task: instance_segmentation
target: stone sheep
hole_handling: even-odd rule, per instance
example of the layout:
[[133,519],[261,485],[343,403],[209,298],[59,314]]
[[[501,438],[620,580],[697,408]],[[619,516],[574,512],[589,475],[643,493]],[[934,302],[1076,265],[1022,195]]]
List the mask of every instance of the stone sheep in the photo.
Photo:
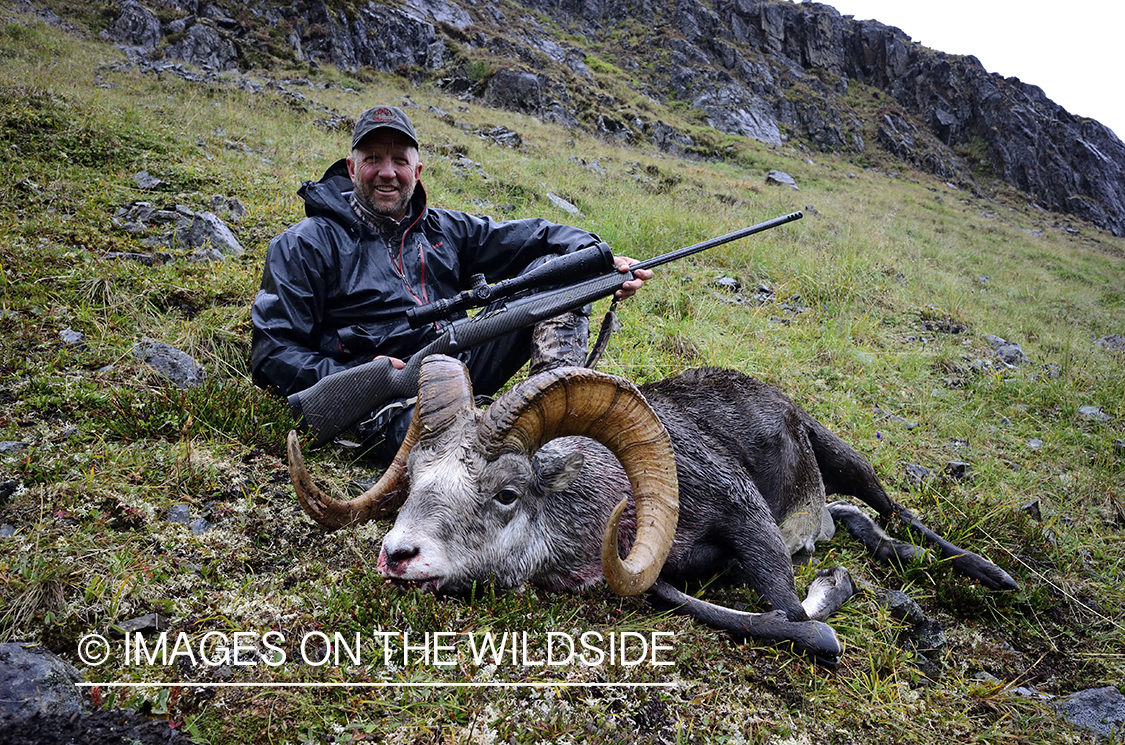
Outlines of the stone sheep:
[[[604,579],[619,594],[649,593],[650,601],[741,637],[786,644],[830,665],[836,662],[842,646],[825,618],[855,592],[850,577],[843,568],[819,571],[803,604],[797,595],[791,557],[832,535],[838,522],[885,561],[910,561],[922,553],[916,546],[890,538],[870,517],[848,502],[826,503],[826,494],[851,494],[871,506],[883,520],[901,519],[963,573],[994,590],[1017,589],[1015,581],[996,565],[941,538],[887,495],[868,461],[776,389],[738,372],[712,368],[694,370],[637,388],[622,379],[581,368],[562,368],[530,378],[501,396],[486,410],[475,406],[467,371],[459,361],[436,355],[423,362],[414,422],[394,461],[376,485],[355,500],[335,501],[318,490],[305,468],[295,432],[289,438],[290,467],[298,497],[306,512],[329,530],[399,512],[393,528],[384,538],[377,569],[395,584],[449,593],[463,592],[482,582],[509,589],[527,583],[553,590],[580,591]],[[729,567],[772,608],[768,613],[748,613],[714,605],[683,593],[674,586],[691,579],[705,579]]]

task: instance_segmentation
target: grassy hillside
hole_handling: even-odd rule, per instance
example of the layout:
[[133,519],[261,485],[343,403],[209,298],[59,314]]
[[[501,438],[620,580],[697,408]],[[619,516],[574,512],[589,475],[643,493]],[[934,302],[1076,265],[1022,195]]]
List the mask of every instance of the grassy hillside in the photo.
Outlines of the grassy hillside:
[[[886,162],[865,164],[733,139],[726,162],[686,162],[440,96],[393,77],[355,80],[326,69],[301,84],[252,92],[233,77],[202,84],[138,73],[109,45],[76,38],[4,6],[0,16],[0,441],[13,442],[0,455],[0,521],[16,531],[0,540],[0,641],[39,641],[76,665],[79,638],[155,612],[197,649],[208,633],[277,632],[290,642],[285,665],[125,664],[120,655],[84,671],[105,705],[138,706],[207,742],[788,742],[792,743],[1085,742],[1042,701],[1013,693],[1021,685],[1051,696],[1124,681],[1122,543],[1125,520],[1125,360],[1091,342],[1125,330],[1125,240],[1029,208],[1019,194],[986,184],[974,195]],[[249,314],[268,240],[304,214],[295,189],[343,154],[351,131],[327,128],[323,108],[353,117],[370,104],[408,99],[423,144],[424,180],[433,204],[509,217],[543,216],[595,230],[622,254],[643,258],[801,208],[806,219],[668,267],[625,307],[602,369],[642,383],[704,363],[737,368],[775,384],[864,453],[897,498],[950,538],[1008,568],[1024,589],[1006,596],[988,593],[938,564],[883,568],[845,535],[818,548],[820,562],[846,565],[868,588],[830,620],[847,646],[840,668],[825,671],[783,650],[744,644],[599,589],[576,598],[535,591],[454,600],[398,591],[383,585],[373,567],[386,522],[327,535],[302,514],[291,492],[282,445],[290,415],[248,380]],[[531,660],[542,660],[547,632],[671,632],[670,666],[476,665],[465,657],[452,666],[384,659],[372,630],[398,634],[528,632]],[[213,195],[239,199],[247,215],[231,225],[246,252],[235,260],[195,263],[181,253],[155,266],[109,254],[159,252],[112,220],[120,208],[142,200],[161,208],[208,209]],[[133,345],[146,336],[187,351],[208,370],[204,386],[182,392],[134,358]],[[945,629],[946,645],[923,660],[909,649],[910,629],[879,602],[875,588],[902,589]],[[295,641],[312,632],[364,636],[363,664],[298,665]],[[310,464],[339,494],[372,473],[344,449],[311,453]],[[996,363],[987,334],[1018,342],[1029,361],[1011,369]],[[739,279],[744,299],[765,284],[775,300],[738,303],[714,281],[720,275]],[[499,125],[520,133],[523,147],[506,149],[472,133]],[[754,606],[753,593],[716,582],[706,598]],[[212,525],[200,534],[168,517],[176,506]],[[773,167],[794,175],[801,191],[764,185]],[[144,169],[165,183],[157,192],[139,190],[133,175]],[[277,687],[310,682],[395,684],[390,687]],[[970,479],[945,478],[948,461],[969,462]],[[548,191],[580,207],[575,218],[551,205]],[[925,465],[935,476],[916,485],[905,464]],[[145,687],[157,681],[206,682],[213,687]],[[581,687],[609,682],[672,684],[667,687]],[[1083,406],[1100,407],[1110,421],[1087,420]],[[482,683],[547,683],[538,687],[475,687]]]

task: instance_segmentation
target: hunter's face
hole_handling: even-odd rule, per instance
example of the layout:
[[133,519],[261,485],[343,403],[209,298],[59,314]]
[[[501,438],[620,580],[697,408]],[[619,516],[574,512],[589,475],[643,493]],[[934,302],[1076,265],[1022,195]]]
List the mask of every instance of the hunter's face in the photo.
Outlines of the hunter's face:
[[403,136],[390,129],[380,129],[365,137],[347,158],[348,169],[358,197],[368,209],[377,214],[399,220],[405,216],[422,168],[416,147]]

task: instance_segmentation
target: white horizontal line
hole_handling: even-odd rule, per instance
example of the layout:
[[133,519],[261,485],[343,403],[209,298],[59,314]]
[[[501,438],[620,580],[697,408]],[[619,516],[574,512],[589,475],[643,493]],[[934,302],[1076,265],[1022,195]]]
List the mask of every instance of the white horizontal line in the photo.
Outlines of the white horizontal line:
[[540,688],[567,687],[594,688],[635,687],[674,687],[678,683],[672,682],[611,683],[549,681],[537,682],[464,682],[460,683],[430,682],[404,682],[400,683],[386,682],[311,682],[307,683],[293,682],[108,682],[101,683],[87,682],[74,683],[76,687],[91,688],[95,687],[106,688],[143,687],[219,688],[223,687],[276,688],[472,688]]

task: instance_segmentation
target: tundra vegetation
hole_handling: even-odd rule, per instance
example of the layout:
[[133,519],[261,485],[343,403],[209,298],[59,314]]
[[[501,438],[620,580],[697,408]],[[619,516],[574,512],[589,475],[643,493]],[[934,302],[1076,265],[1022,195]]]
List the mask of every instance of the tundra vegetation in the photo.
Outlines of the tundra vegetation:
[[[234,75],[203,84],[139,73],[92,33],[80,40],[5,5],[0,16],[0,525],[0,640],[39,642],[77,665],[77,639],[155,613],[193,644],[209,632],[278,631],[291,641],[309,632],[528,632],[531,660],[542,659],[547,632],[672,634],[671,666],[403,665],[369,656],[359,665],[127,666],[119,657],[84,671],[89,681],[139,684],[100,690],[101,706],[136,706],[205,742],[824,742],[1086,742],[1093,736],[1070,729],[1041,697],[1017,694],[1020,687],[1051,696],[1121,682],[1125,672],[1121,541],[1125,524],[1125,360],[1092,340],[1125,332],[1125,242],[1079,222],[1032,210],[1019,193],[985,180],[970,194],[868,152],[865,163],[726,137],[724,161],[680,160],[449,98],[391,75],[350,78],[330,69],[272,70],[272,79],[303,78],[302,101],[270,86],[252,93]],[[933,563],[887,569],[844,533],[817,548],[822,565],[844,564],[866,588],[829,619],[846,647],[838,668],[825,669],[780,648],[733,642],[716,632],[598,588],[576,596],[533,589],[455,599],[385,587],[374,566],[387,520],[328,534],[304,516],[289,485],[283,438],[293,423],[281,404],[254,388],[247,375],[250,306],[268,239],[302,215],[295,189],[343,153],[349,129],[328,129],[321,106],[352,117],[368,103],[406,99],[424,142],[424,179],[434,204],[507,216],[545,215],[591,228],[622,253],[642,258],[801,208],[805,220],[668,267],[628,304],[600,369],[643,384],[706,363],[740,370],[775,385],[867,457],[893,496],[953,542],[993,558],[1021,583],[1018,593],[992,593]],[[191,262],[182,251],[152,266],[113,254],[160,253],[111,219],[135,200],[202,212],[216,194],[240,200],[247,214],[232,227],[246,252],[224,261]],[[183,391],[134,358],[133,347],[145,336],[189,352],[208,372],[203,385]],[[880,601],[879,589],[903,590],[944,630],[945,643],[920,655],[911,627]],[[327,448],[306,455],[335,493],[352,492],[373,473],[347,449]],[[362,682],[417,685],[388,688],[141,687],[154,680],[242,683]],[[708,600],[756,608],[752,594],[717,577],[705,587]],[[1018,342],[1027,359],[1011,367],[999,363],[987,334]],[[473,133],[502,125],[520,134],[523,146],[510,149]],[[763,184],[771,168],[792,174],[801,191]],[[424,684],[548,683],[540,687],[424,687]],[[663,688],[594,688],[575,683],[673,683]],[[578,206],[580,217],[555,211],[548,191]],[[164,182],[154,191],[137,188],[141,169]],[[915,481],[905,464],[926,465],[932,477]],[[797,567],[798,588],[807,585],[817,566]],[[950,461],[970,464],[966,479],[946,471]],[[720,276],[739,280],[739,294],[715,282]]]

